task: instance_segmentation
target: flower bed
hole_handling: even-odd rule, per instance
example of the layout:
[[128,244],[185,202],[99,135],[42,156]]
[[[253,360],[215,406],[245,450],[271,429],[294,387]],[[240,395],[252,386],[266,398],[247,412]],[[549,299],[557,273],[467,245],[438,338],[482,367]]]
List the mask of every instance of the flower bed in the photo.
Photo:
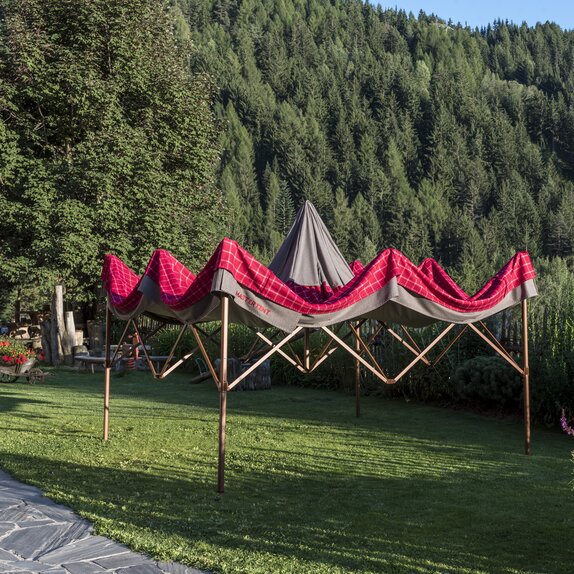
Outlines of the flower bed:
[[16,370],[23,365],[36,359],[36,354],[34,350],[27,347],[23,342],[10,339],[4,337],[0,337],[0,367],[15,367]]

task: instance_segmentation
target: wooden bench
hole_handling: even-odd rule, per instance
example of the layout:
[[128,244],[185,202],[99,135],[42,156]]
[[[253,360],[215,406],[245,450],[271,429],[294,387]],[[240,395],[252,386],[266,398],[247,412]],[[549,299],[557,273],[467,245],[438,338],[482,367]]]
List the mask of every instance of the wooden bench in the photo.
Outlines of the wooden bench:
[[85,368],[87,368],[89,364],[92,374],[96,373],[95,372],[95,365],[100,365],[104,366],[106,359],[105,357],[98,357],[86,355],[75,355],[74,358],[74,363],[79,362],[77,363],[82,363]]
[[[89,366],[93,375],[95,372],[95,366],[100,365],[103,367],[105,364],[105,357],[99,357],[87,355],[76,355],[73,361],[82,364],[86,368]],[[161,370],[163,363],[170,357],[166,356],[152,355],[148,357],[155,365],[156,371]],[[138,361],[146,370],[148,367],[145,356],[140,356]],[[117,364],[121,360],[125,361],[129,360],[129,358],[117,356],[113,364]]]

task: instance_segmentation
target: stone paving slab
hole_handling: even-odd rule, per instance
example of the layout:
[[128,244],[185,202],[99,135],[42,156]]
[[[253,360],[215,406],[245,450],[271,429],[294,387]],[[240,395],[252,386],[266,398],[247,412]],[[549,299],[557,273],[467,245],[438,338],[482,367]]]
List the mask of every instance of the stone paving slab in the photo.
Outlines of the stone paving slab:
[[2,548],[10,551],[26,559],[34,559],[47,553],[60,548],[69,544],[88,535],[90,529],[83,523],[52,523],[34,527],[18,528],[3,538],[0,542]]
[[9,523],[0,523],[0,537],[1,537],[8,532],[12,531],[13,529],[13,525]]
[[18,559],[15,555],[9,552],[2,549],[0,549],[0,561],[10,561]]
[[40,557],[41,562],[53,564],[63,564],[67,562],[86,560],[92,561],[101,558],[112,556],[118,554],[129,552],[129,549],[125,546],[101,536],[89,536],[83,539],[60,547]]
[[105,569],[95,564],[88,562],[75,562],[63,564],[64,567],[69,574],[97,574],[106,572]]
[[39,562],[32,560],[17,560],[15,556],[12,561],[6,563],[6,565],[15,569],[24,569],[29,570],[35,572],[45,571],[47,567]]
[[155,564],[146,563],[146,564],[137,565],[126,568],[121,568],[115,571],[118,574],[164,574],[164,571],[160,570]]
[[96,560],[96,564],[106,569],[114,569],[123,568],[140,564],[144,564],[149,561],[145,556],[141,555],[139,557],[139,561],[133,557],[131,552],[121,554]]
[[202,571],[176,563],[155,561],[141,554],[130,551],[126,546],[101,536],[93,535],[90,523],[77,515],[70,509],[46,498],[38,488],[19,483],[0,469],[0,574],[209,574]]

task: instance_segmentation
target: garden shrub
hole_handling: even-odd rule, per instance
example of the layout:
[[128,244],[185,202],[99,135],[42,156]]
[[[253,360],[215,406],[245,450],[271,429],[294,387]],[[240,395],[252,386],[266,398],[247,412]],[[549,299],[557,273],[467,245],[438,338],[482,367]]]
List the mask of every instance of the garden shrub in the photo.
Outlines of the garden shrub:
[[453,375],[453,381],[460,400],[471,401],[487,407],[497,406],[502,408],[517,407],[521,404],[522,396],[522,379],[519,373],[500,357],[478,356],[465,361],[458,366]]
[[[574,425],[569,423],[563,408],[561,412],[561,417],[560,421],[562,429],[568,436],[574,437]],[[572,461],[574,464],[574,449],[571,453]],[[571,484],[574,491],[574,479]]]

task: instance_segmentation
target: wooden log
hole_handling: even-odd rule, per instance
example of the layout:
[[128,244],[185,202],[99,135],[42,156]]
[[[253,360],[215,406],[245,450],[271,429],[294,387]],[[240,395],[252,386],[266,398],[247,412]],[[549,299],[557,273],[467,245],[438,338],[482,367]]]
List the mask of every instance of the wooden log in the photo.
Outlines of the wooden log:
[[67,365],[73,365],[73,348],[76,343],[76,332],[74,318],[72,310],[65,313],[65,330],[62,337],[62,344],[64,360]]
[[65,330],[65,326],[63,306],[63,285],[56,285],[54,291],[52,310],[52,318],[51,322],[52,328],[52,361],[55,366],[61,364],[64,355],[63,350],[63,338]]
[[198,375],[197,375],[191,379],[190,378],[189,384],[197,384],[212,378],[212,376],[210,372],[205,372]]
[[[271,388],[271,371],[270,360],[266,360],[254,371],[239,383],[233,390],[263,390]],[[251,367],[251,364],[240,364],[236,361],[237,364],[236,369],[239,375]]]
[[89,345],[90,349],[93,354],[100,354],[103,352],[104,344],[104,327],[102,321],[88,320],[87,325],[89,340]]

